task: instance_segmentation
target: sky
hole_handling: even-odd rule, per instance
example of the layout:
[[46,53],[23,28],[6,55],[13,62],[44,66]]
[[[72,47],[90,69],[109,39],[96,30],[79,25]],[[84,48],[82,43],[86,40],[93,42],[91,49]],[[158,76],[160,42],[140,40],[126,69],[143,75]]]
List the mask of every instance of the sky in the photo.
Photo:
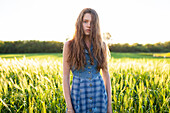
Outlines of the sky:
[[153,44],[159,42],[163,43],[170,40],[170,0],[0,0],[0,40],[5,41],[30,40],[34,40],[51,41],[51,40],[58,41],[64,41],[68,38],[72,38],[75,30],[75,23],[78,16],[82,9],[87,8],[93,8],[98,13],[99,17],[101,31],[101,35],[106,32],[111,33],[112,43],[127,43],[131,44],[136,43],[144,44],[149,43]]

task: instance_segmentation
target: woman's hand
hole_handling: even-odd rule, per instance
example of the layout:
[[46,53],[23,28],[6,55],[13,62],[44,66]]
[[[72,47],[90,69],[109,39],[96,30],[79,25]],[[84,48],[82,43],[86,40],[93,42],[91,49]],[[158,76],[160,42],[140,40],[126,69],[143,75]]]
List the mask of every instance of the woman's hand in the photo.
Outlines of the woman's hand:
[[69,109],[68,108],[67,113],[75,113],[73,109]]
[[107,113],[113,113],[112,110],[112,106],[110,105],[108,105]]

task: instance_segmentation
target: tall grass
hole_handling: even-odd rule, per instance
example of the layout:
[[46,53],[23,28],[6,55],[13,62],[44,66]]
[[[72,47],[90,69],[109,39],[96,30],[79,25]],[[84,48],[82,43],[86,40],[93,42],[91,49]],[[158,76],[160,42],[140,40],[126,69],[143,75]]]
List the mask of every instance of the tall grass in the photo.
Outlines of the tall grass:
[[1,112],[30,112],[28,113],[35,112],[41,112],[45,113],[46,111],[51,112],[60,112],[65,110],[65,106],[64,101],[62,90],[62,68],[61,61],[48,59],[44,60],[32,59],[28,59],[25,58],[21,59],[0,59],[0,97],[1,101],[0,108]]
[[[55,113],[64,113],[66,106],[63,94],[62,83],[62,59],[55,59],[50,57],[46,59],[30,59],[26,58],[16,59],[5,59],[0,58],[0,112],[4,113],[8,112],[23,113],[27,112],[32,113],[30,112]],[[150,113],[159,112],[169,112],[170,106],[170,64],[165,60],[139,59],[130,59],[126,58],[118,59],[111,58],[109,64],[109,71],[111,80],[112,90],[112,104],[113,112],[117,113],[122,112],[129,113],[129,112],[139,113],[152,112]],[[72,82],[72,73],[71,76],[71,80],[70,85]]]
[[169,112],[170,106],[170,64],[165,60],[157,60],[137,59],[139,60],[126,59],[122,61],[122,59],[117,60],[113,59],[111,59],[110,67],[110,71],[112,83],[113,98],[113,104],[112,106],[115,112],[130,112],[141,113],[150,112],[154,113],[161,112]]

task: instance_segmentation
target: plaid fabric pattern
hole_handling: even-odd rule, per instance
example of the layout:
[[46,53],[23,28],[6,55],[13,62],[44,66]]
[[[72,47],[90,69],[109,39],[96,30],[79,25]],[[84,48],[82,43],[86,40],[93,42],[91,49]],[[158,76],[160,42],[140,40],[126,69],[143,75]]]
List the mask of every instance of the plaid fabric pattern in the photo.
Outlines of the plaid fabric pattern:
[[104,84],[103,80],[101,76],[97,76],[97,77],[92,79],[91,81],[88,79],[82,79],[78,77],[74,76],[73,77],[73,81],[71,91],[71,97],[72,103],[75,113],[107,113],[107,95]]

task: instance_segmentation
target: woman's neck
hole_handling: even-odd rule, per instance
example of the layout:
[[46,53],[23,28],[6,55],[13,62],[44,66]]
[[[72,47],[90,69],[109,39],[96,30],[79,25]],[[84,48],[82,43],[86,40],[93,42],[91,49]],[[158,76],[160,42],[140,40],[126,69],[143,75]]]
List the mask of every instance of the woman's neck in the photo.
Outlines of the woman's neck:
[[90,37],[89,36],[85,36],[85,42],[88,48],[92,47],[91,46]]

